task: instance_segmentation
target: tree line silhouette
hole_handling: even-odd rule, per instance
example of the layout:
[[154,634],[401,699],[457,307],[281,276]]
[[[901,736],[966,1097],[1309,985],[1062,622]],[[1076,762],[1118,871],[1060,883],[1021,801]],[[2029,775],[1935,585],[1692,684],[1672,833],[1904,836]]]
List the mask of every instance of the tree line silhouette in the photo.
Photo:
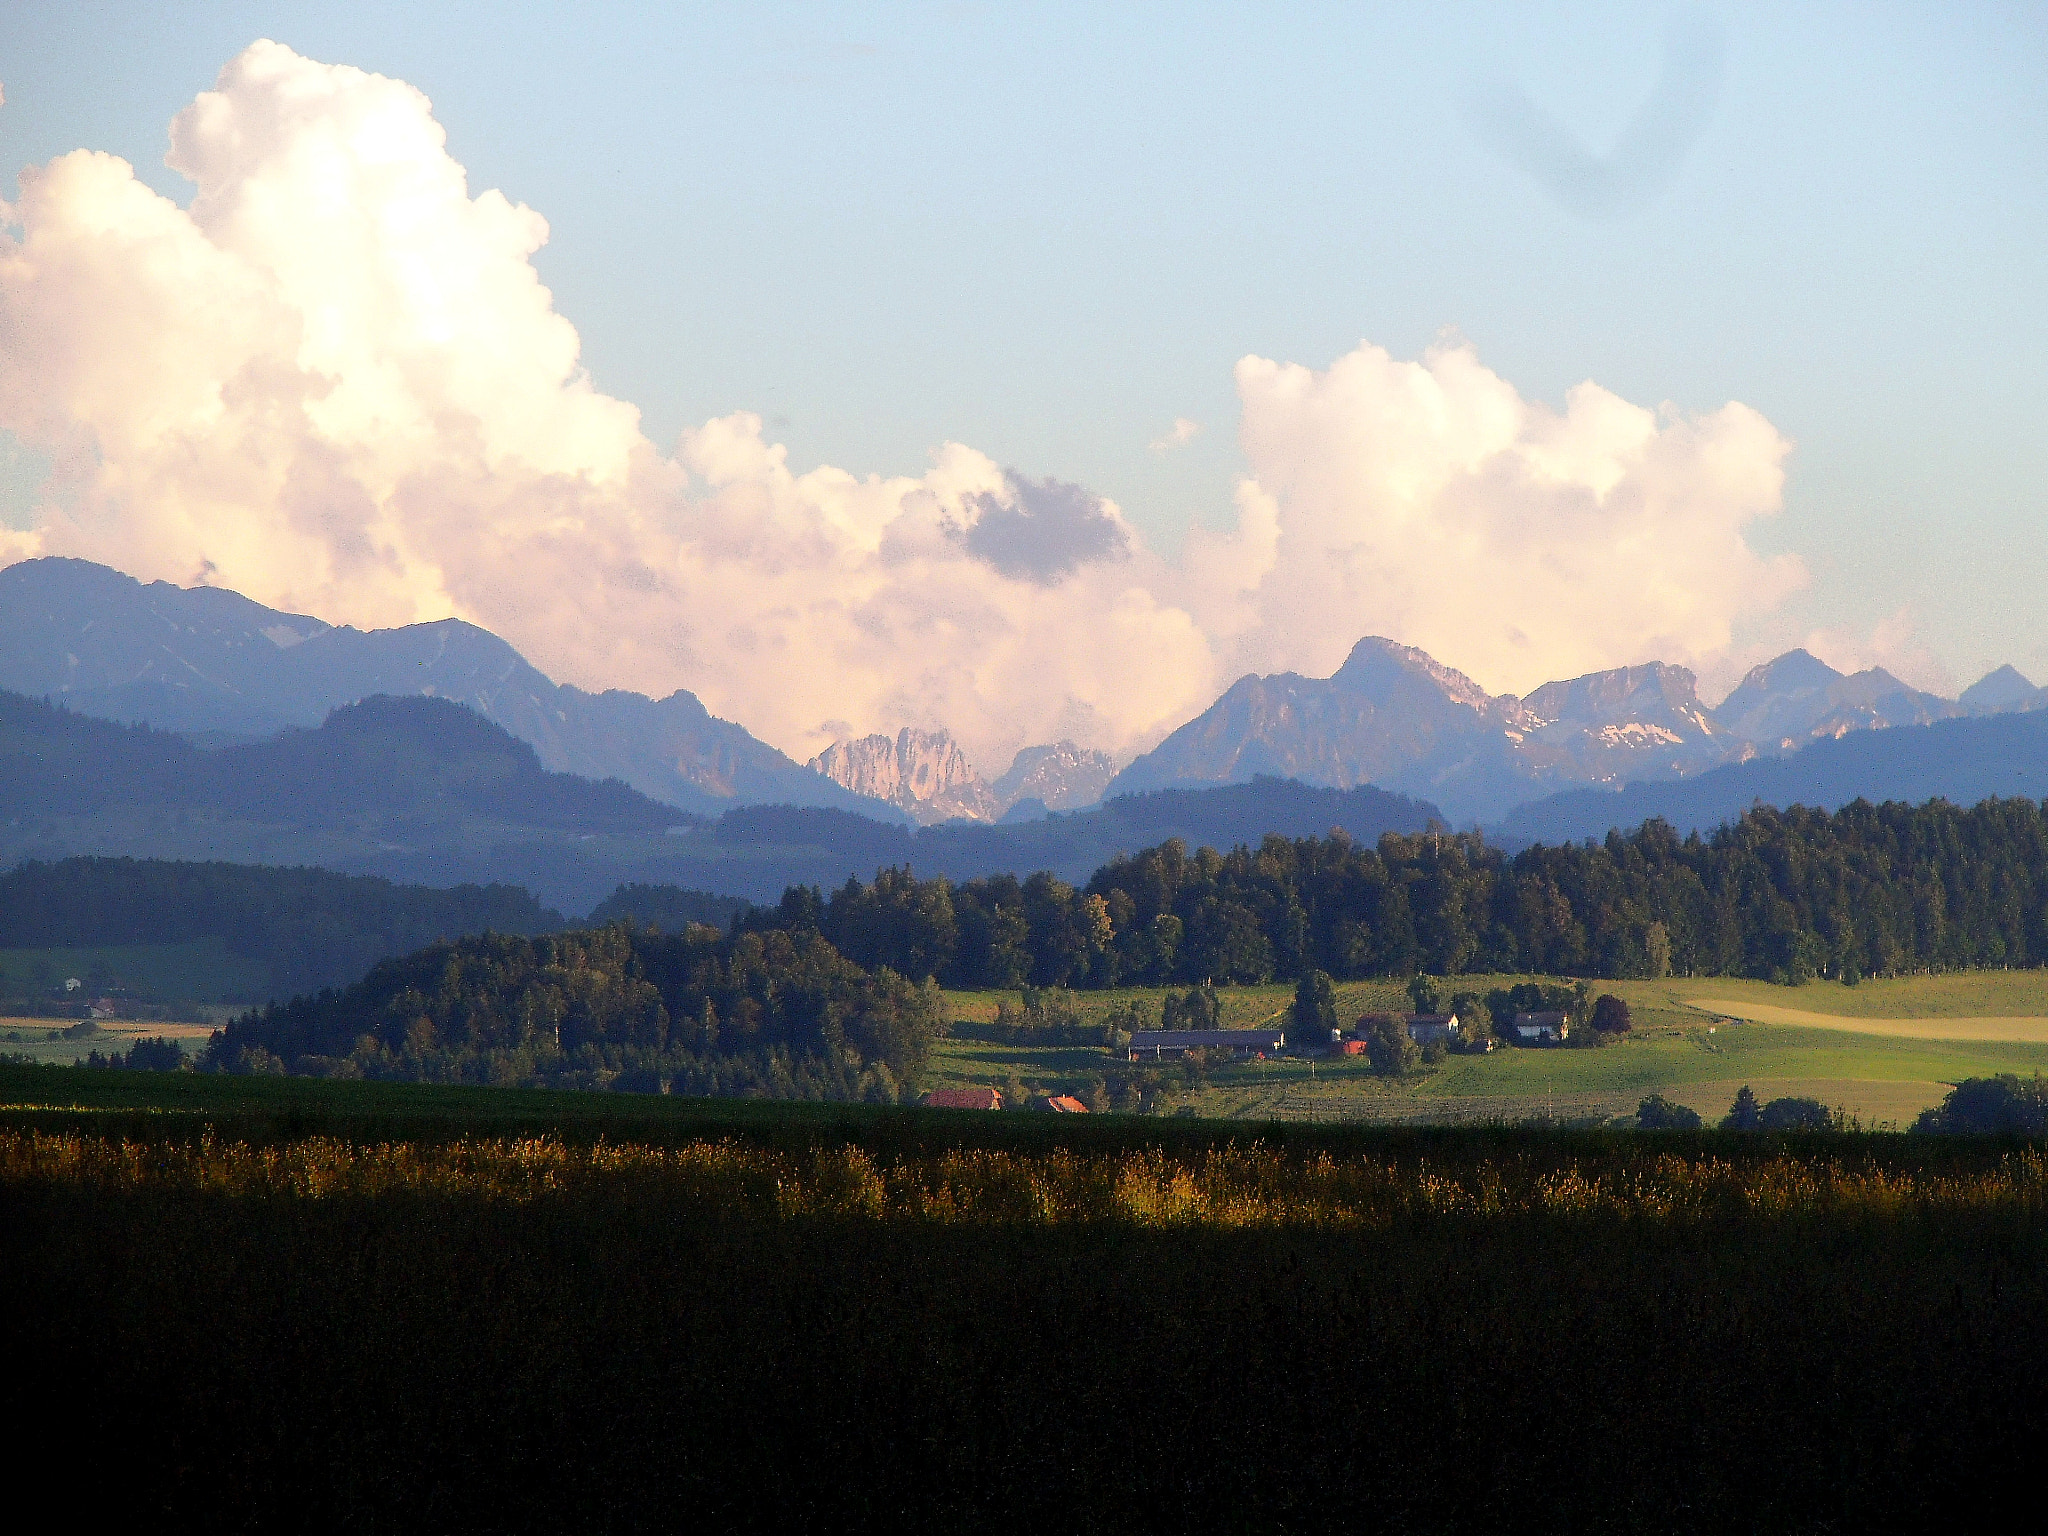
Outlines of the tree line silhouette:
[[672,1093],[894,1103],[921,1076],[931,1044],[946,1028],[937,987],[928,979],[916,985],[884,966],[871,974],[846,960],[816,931],[721,934],[705,924],[668,934],[625,923],[542,936],[479,934],[381,962],[353,986],[252,1010],[216,1033],[199,1063],[202,1070],[398,1080],[591,1087]]
[[853,962],[964,988],[1258,983],[1322,970],[1335,977],[1515,973],[1639,979],[1670,974],[1747,976],[1789,983],[1960,968],[2039,965],[2048,959],[2048,810],[2026,799],[1958,805],[1854,802],[1834,812],[1758,807],[1707,837],[1678,835],[1659,819],[1585,843],[1530,847],[1511,855],[1468,833],[1387,834],[1367,847],[1343,833],[1191,853],[1179,838],[1109,862],[1081,887],[1044,873],[949,882],[893,867],[824,895],[815,887],[790,887],[778,905],[735,920],[736,929],[820,933]]

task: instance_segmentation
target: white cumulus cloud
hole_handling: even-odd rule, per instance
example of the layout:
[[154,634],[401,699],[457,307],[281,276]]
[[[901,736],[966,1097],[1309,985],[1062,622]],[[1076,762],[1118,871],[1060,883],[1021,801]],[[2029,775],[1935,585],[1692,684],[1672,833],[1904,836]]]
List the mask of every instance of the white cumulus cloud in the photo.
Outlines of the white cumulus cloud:
[[1779,510],[1788,442],[1757,412],[1735,403],[1695,419],[1634,405],[1589,382],[1570,390],[1562,412],[1524,399],[1466,346],[1442,346],[1411,362],[1364,344],[1323,371],[1248,356],[1236,366],[1250,474],[1240,490],[1240,529],[1227,538],[1196,540],[1190,560],[1234,591],[1209,627],[1234,664],[1259,671],[1288,666],[1328,672],[1360,634],[1379,633],[1421,647],[1494,689],[1524,692],[1547,680],[1653,659],[1695,663],[1727,649],[1735,618],[1771,609],[1807,579],[1797,558],[1762,559],[1744,541],[1747,524]]
[[665,449],[645,438],[635,408],[596,390],[530,259],[548,235],[544,219],[492,190],[472,195],[425,97],[411,86],[259,42],[172,124],[170,163],[196,185],[189,211],[150,191],[121,159],[82,150],[25,172],[0,251],[0,423],[56,466],[29,533],[0,528],[0,561],[45,552],[96,558],[141,576],[230,586],[269,604],[365,626],[458,614],[497,631],[562,680],[661,693],[684,686],[801,760],[848,732],[946,725],[985,768],[1027,742],[1067,738],[1122,752],[1150,744],[1246,668],[1328,671],[1362,633],[1389,633],[1501,687],[1657,656],[1690,661],[1726,648],[1731,619],[1772,605],[1803,578],[1795,562],[1758,559],[1742,530],[1777,507],[1786,442],[1739,404],[1695,419],[1650,411],[1583,384],[1559,413],[1527,401],[1460,347],[1401,363],[1366,345],[1321,372],[1249,357],[1237,367],[1248,464],[1232,530],[1194,532],[1176,563],[1146,548],[1114,504],[1080,487],[1026,477],[961,444],[941,444],[920,474],[859,478],[830,466],[798,473],[745,411],[705,423]]

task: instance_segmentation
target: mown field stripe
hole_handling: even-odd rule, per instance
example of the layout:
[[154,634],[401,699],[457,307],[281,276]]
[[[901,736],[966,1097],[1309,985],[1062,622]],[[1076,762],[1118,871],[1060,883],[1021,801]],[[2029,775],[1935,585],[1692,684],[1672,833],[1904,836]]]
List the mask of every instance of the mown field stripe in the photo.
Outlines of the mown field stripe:
[[1721,998],[1687,999],[1688,1006],[1709,1015],[1743,1020],[1747,1022],[1829,1030],[1843,1033],[1941,1041],[1989,1041],[2048,1044],[2048,1016],[1993,1016],[1950,1018],[1892,1018],[1850,1017]]

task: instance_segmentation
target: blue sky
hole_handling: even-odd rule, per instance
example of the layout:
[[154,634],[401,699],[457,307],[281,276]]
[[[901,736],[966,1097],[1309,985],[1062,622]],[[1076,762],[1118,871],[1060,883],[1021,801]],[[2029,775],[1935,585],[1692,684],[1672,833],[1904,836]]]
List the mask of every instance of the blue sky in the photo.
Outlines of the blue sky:
[[[1452,332],[1526,396],[1555,403],[1585,378],[1640,404],[1751,405],[1794,442],[1784,515],[1752,529],[1759,550],[1801,554],[1813,585],[1749,627],[1790,643],[1816,629],[1863,637],[1906,608],[1904,662],[1960,686],[2003,659],[2048,680],[2041,529],[2048,450],[2048,21],[2038,7],[1483,5],[1428,7],[538,7],[16,6],[0,23],[0,156],[20,167],[81,146],[118,153],[179,202],[191,189],[163,165],[166,123],[255,37],[406,80],[426,91],[474,190],[495,186],[548,218],[552,239],[535,259],[601,390],[639,405],[653,439],[738,408],[759,411],[796,464],[916,475],[938,443],[963,441],[1023,473],[1086,484],[1167,552],[1190,524],[1225,526],[1243,464],[1232,365],[1247,353],[1321,368],[1366,339],[1405,359]],[[1589,208],[1534,169],[1543,136],[1605,156],[1648,105],[1670,123],[1612,206]],[[1179,417],[1204,429],[1183,448],[1151,448]]]

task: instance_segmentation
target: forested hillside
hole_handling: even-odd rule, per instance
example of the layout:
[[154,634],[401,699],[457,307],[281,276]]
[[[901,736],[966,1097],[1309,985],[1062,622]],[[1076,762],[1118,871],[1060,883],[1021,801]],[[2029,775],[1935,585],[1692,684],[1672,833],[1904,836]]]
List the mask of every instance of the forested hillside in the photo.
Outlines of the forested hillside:
[[1658,821],[1598,843],[1531,848],[1510,857],[1470,834],[1385,835],[1372,847],[1342,835],[1191,852],[1178,839],[1108,863],[1079,888],[1048,874],[947,883],[892,870],[829,895],[798,887],[747,920],[757,927],[820,931],[854,961],[965,986],[1258,982],[1316,967],[1337,976],[1524,972],[1607,977],[1728,974],[1787,980],[2048,962],[2048,814],[2032,800],[1990,800],[1974,807],[1853,803],[1834,813],[1757,808],[1709,838],[1683,838]]
[[465,934],[484,932],[532,934],[561,928],[563,919],[520,887],[497,885],[434,889],[315,869],[77,857],[52,863],[30,862],[0,876],[0,949],[173,945],[215,938],[268,973],[268,985],[252,996],[209,996],[175,1001],[259,1001],[348,984],[381,959]]
[[214,1037],[206,1064],[227,1069],[509,1084],[535,1082],[693,1093],[893,1102],[917,1079],[944,1024],[937,987],[910,983],[886,968],[870,976],[841,956],[815,931],[722,935],[704,925],[668,935],[623,925],[532,938],[510,935],[474,936],[380,964],[354,986],[251,1012]]

